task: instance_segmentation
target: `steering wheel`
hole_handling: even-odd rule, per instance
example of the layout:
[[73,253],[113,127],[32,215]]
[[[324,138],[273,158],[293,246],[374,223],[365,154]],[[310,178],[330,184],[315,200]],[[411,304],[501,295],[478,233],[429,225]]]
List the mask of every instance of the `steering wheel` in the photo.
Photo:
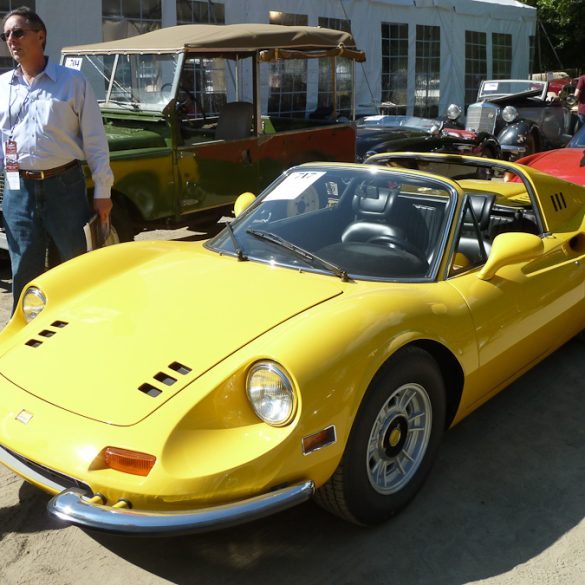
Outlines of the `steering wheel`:
[[161,99],[164,103],[169,101],[171,97],[172,83],[164,83],[160,89],[160,93]]
[[368,243],[378,245],[385,245],[391,248],[402,250],[407,252],[415,256],[420,260],[426,263],[426,259],[421,251],[415,246],[409,242],[397,236],[387,234],[383,235],[374,236],[365,242]]

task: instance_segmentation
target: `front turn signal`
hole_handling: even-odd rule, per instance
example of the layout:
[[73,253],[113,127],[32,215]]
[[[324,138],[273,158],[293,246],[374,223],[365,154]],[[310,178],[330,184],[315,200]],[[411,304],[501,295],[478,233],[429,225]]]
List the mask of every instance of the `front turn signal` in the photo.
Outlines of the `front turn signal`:
[[107,447],[104,451],[104,457],[105,465],[110,468],[119,471],[135,475],[144,476],[148,475],[155,463],[156,457],[145,453],[132,451],[114,447]]

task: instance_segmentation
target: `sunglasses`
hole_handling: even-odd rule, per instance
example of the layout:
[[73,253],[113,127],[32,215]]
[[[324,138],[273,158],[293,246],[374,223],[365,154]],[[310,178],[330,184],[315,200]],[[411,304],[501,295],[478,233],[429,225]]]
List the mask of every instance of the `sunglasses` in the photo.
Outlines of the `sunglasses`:
[[15,28],[6,32],[0,33],[0,39],[5,42],[12,36],[13,38],[17,39],[21,38],[25,35],[27,31],[39,31],[36,29],[31,29]]

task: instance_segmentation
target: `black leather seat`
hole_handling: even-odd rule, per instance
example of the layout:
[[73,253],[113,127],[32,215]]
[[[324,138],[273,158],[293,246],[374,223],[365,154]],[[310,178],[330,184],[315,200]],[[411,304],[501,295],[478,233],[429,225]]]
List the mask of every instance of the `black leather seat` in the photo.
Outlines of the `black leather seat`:
[[374,186],[369,186],[354,195],[352,203],[355,219],[345,230],[341,238],[342,242],[374,242],[378,239],[386,237],[393,238],[404,238],[404,231],[398,227],[390,224],[390,216],[398,195],[398,191],[384,188],[378,188]]
[[215,131],[215,139],[229,140],[246,138],[252,135],[253,109],[253,105],[248,102],[227,102],[220,111],[217,127]]

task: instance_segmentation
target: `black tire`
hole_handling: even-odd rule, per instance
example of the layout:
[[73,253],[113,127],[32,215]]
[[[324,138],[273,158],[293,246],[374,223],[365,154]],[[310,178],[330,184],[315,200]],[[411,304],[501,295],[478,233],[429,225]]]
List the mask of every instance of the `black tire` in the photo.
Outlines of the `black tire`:
[[527,156],[535,153],[538,149],[538,140],[533,132],[530,132],[527,137],[526,142],[526,150],[523,156]]
[[[444,432],[445,420],[445,394],[443,380],[436,362],[427,352],[413,346],[401,350],[383,367],[370,386],[357,413],[341,463],[331,478],[316,492],[315,501],[333,514],[360,525],[373,525],[387,520],[405,507],[421,488],[434,460]],[[414,428],[417,420],[420,427]]]
[[110,218],[111,218],[111,227],[110,234],[105,243],[106,246],[124,242],[133,241],[135,233],[132,222],[125,208],[118,203],[114,202]]

